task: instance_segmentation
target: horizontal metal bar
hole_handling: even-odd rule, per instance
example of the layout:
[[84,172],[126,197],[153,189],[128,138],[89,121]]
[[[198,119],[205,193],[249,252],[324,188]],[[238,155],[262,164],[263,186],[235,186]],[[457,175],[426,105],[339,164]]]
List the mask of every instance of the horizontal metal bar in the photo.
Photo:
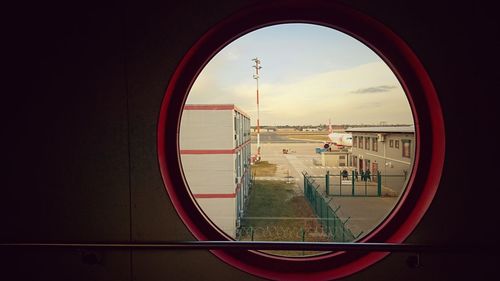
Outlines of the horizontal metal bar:
[[265,241],[261,242],[239,241],[173,241],[171,242],[139,243],[30,243],[0,243],[0,248],[79,248],[112,249],[157,250],[224,250],[228,249],[235,250],[298,250],[321,251],[350,251],[373,252],[401,252],[424,253],[487,253],[496,254],[499,249],[498,245],[463,244],[457,245],[436,245],[414,244],[384,243],[326,242],[283,242]]

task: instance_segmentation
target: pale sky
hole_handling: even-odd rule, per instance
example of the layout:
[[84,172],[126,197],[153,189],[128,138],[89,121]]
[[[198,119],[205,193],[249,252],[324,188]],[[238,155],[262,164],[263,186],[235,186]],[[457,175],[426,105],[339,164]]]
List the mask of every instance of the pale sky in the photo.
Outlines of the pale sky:
[[258,57],[261,62],[259,85],[260,109],[260,125],[311,125],[328,124],[329,118],[333,124],[377,124],[384,122],[391,124],[413,124],[412,113],[407,99],[399,82],[393,73],[377,54],[356,39],[334,29],[310,24],[281,24],[259,29],[243,36],[230,43],[212,58],[197,78],[190,92],[186,104],[234,104],[251,116],[252,126],[256,124],[257,115],[256,94],[256,80],[252,78],[255,71],[253,58]]

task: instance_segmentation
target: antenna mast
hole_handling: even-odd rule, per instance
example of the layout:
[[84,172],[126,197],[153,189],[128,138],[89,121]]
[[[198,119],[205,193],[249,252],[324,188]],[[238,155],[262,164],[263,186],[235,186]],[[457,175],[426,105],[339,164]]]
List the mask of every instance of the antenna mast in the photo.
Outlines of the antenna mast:
[[259,59],[255,58],[251,60],[255,62],[254,69],[255,67],[255,73],[253,77],[256,81],[256,91],[257,111],[257,161],[260,161],[261,157],[260,150],[261,150],[260,141],[260,119],[259,98],[259,69],[261,69],[260,63],[261,63]]

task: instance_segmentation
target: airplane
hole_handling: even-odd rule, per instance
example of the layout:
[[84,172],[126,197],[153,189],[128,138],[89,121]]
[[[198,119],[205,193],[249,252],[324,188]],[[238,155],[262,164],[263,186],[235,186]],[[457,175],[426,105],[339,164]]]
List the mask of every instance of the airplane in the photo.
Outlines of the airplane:
[[332,146],[332,145],[340,149],[347,147],[352,147],[352,134],[348,133],[333,132],[332,125],[331,127],[331,122],[329,119],[329,127],[328,132],[329,130],[328,138],[329,136],[330,141],[324,143],[324,148],[330,150]]
[[340,148],[347,147],[352,147],[352,135],[349,133],[339,133],[333,132],[328,135],[328,136],[330,139],[330,143]]

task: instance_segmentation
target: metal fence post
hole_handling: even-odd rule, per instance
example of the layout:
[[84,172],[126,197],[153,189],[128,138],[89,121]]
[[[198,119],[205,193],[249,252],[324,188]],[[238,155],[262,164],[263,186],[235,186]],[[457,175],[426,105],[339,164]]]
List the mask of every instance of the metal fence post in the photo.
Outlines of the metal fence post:
[[[367,195],[367,184],[365,184],[365,198]],[[371,176],[370,177],[371,179]]]
[[342,196],[342,187],[340,184],[339,189],[339,196]]
[[[315,203],[316,214],[318,214],[319,215],[321,210],[319,209],[322,207],[317,205],[322,203],[321,202],[319,199],[321,199],[319,194],[315,188],[314,192],[315,190],[315,199],[316,205]],[[320,217],[321,219],[321,216]]]
[[317,195],[314,188],[311,188],[311,195],[313,199],[312,201],[314,202],[314,210],[316,214],[318,213],[317,206]]
[[354,190],[355,186],[355,173],[356,172],[352,171],[352,187]]
[[304,178],[304,194],[307,198],[307,181],[306,174],[303,174]]
[[329,205],[327,202],[326,207],[326,230],[327,236],[330,232],[329,229]]
[[365,189],[365,195],[366,193],[367,187],[367,183],[368,181],[365,175],[364,185]]
[[353,178],[352,187],[352,196],[355,196],[355,187],[354,180]]
[[380,171],[377,171],[377,195],[380,197],[382,193],[382,183],[380,182],[382,182],[381,178],[382,179]]
[[319,213],[320,217],[320,221],[323,227],[324,223],[323,211],[323,207],[324,201],[322,197],[320,201],[319,199],[319,207],[320,211]]
[[340,188],[342,187],[342,173],[340,170],[339,174],[339,178]]
[[329,192],[329,179],[330,173],[328,170],[326,173],[325,179],[326,191],[326,192],[327,197],[330,193]]

